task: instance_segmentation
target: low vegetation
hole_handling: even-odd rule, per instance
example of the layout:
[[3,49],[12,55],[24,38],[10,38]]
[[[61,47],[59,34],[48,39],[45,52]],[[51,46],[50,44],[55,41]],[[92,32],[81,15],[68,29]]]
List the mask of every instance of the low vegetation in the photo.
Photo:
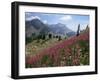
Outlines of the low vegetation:
[[62,38],[58,36],[59,37],[53,37],[52,35],[48,35],[48,38],[41,36],[39,36],[41,37],[37,39],[39,40],[35,40],[26,44],[26,68],[42,67],[48,67],[63,66],[74,66],[85,65],[89,65],[89,31],[84,32],[86,33],[81,33],[81,34],[77,36],[73,36],[69,38],[66,38],[66,37],[62,39]]

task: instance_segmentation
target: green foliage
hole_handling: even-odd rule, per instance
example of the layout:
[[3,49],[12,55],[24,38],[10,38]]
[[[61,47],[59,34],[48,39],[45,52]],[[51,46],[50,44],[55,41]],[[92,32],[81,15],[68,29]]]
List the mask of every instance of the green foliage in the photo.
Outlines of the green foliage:
[[89,56],[85,55],[81,57],[80,62],[81,64],[85,65],[89,65]]
[[32,36],[28,37],[27,36],[25,40],[26,44],[30,43],[37,38],[35,33],[32,33]]
[[[81,35],[77,37],[75,35],[75,39],[70,40],[72,39],[70,38],[68,42],[64,36],[62,36],[62,37],[58,35],[54,36],[52,34],[42,35],[44,34],[38,35],[35,39],[35,34],[32,34],[32,37],[28,38],[26,38],[27,41],[25,42],[29,42],[28,43],[32,41],[33,41],[30,46],[30,44],[29,43],[29,48],[27,53],[30,52],[29,54],[35,54],[39,53],[39,51],[43,50],[46,48],[51,46],[52,48],[53,49],[47,48],[51,50],[48,51],[47,49],[46,52],[44,50],[43,54],[40,52],[41,56],[37,57],[38,59],[38,61],[34,62],[34,65],[32,61],[31,65],[27,64],[26,68],[27,67],[42,67],[57,66],[69,66],[84,65],[89,65],[89,40],[83,40],[84,36],[83,37],[79,39],[79,38]],[[56,49],[56,43],[58,47]],[[59,41],[61,42],[59,45]],[[54,44],[54,48],[53,46]],[[66,40],[63,40],[64,39]]]
[[80,63],[84,65],[89,65],[89,45],[88,41],[79,41],[80,46],[81,48],[81,52],[80,50],[81,54],[80,59]]
[[50,40],[52,38],[52,34],[51,34],[48,35]]
[[69,58],[67,58],[66,63],[67,66],[71,66],[72,64],[72,56],[69,56]]
[[60,51],[60,55],[63,56],[65,55],[65,50],[62,48]]
[[58,38],[58,41],[62,40],[60,35]]
[[27,44],[33,41],[33,38],[31,37],[26,37],[25,43]]
[[31,64],[28,64],[24,67],[29,68],[33,67],[32,66]]
[[44,55],[41,60],[41,64],[43,65],[44,64],[48,66],[53,66],[53,61],[48,55]]

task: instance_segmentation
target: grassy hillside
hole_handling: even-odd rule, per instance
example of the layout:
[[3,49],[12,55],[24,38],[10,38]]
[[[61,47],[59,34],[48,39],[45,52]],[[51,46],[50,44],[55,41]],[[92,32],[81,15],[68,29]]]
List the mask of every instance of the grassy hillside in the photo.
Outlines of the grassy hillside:
[[26,45],[26,68],[42,67],[48,67],[63,66],[74,66],[85,65],[89,65],[89,31],[88,31],[84,33],[82,33],[78,36],[74,36],[67,39],[65,39],[58,41],[57,39],[45,40],[47,41],[40,40],[39,42],[35,41],[32,42]]

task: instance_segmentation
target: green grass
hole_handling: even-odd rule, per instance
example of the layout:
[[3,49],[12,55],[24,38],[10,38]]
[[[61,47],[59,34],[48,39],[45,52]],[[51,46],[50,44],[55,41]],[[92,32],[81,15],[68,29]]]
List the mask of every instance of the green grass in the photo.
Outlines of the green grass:
[[64,39],[59,41],[55,38],[51,38],[53,39],[41,40],[43,39],[35,40],[34,40],[30,43],[26,44],[26,46],[25,50],[26,54],[36,54],[44,49],[54,45],[59,42],[63,42],[61,41],[66,40]]

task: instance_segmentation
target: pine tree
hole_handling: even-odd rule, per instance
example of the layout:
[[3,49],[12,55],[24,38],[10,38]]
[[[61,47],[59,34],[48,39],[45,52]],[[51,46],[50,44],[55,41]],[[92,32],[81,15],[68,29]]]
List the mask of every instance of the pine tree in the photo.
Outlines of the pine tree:
[[79,23],[78,27],[76,36],[79,36],[80,32],[80,25]]
[[86,30],[90,29],[89,28],[89,26],[87,24]]

